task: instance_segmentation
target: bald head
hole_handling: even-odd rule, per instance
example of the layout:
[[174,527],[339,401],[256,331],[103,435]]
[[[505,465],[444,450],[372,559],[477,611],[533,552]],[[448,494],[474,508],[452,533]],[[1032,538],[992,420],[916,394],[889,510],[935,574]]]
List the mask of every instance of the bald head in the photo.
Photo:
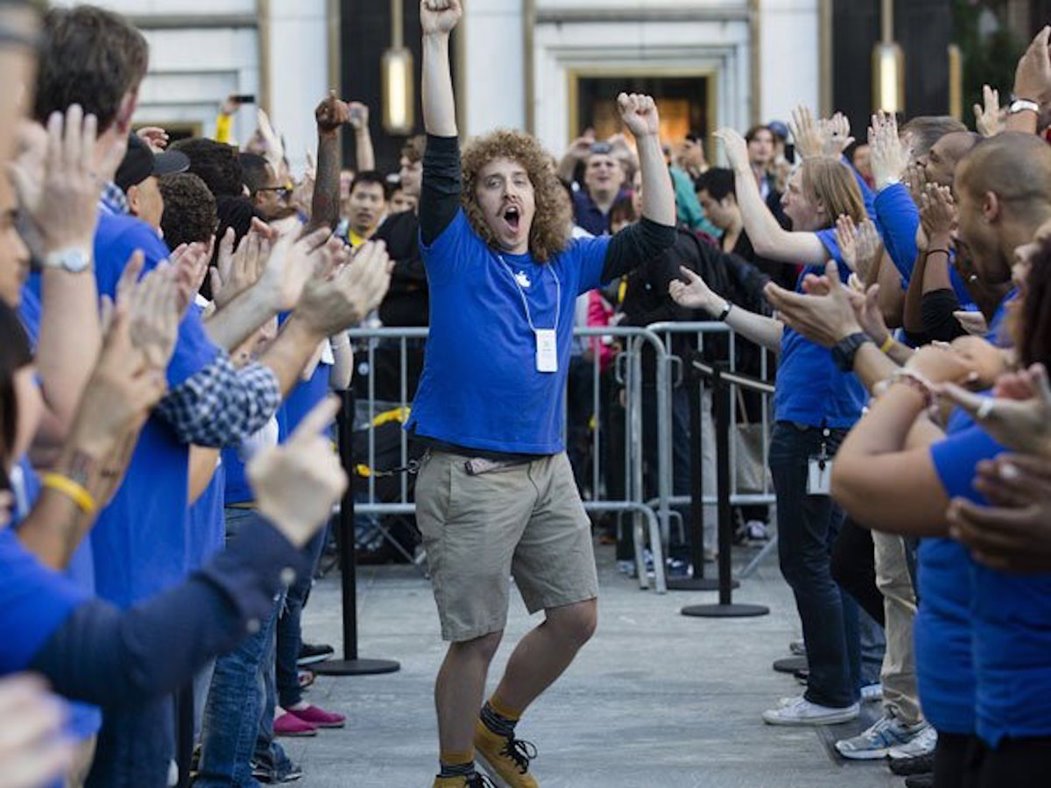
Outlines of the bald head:
[[1010,263],[1016,247],[1031,241],[1038,228],[1051,217],[1051,147],[1035,135],[1013,132],[1006,132],[978,143],[957,167],[955,183],[960,240],[969,248],[979,274],[988,283],[1004,282],[1010,277]]
[[988,193],[994,194],[1013,212],[1037,212],[1051,210],[1051,146],[1035,135],[1016,132],[1006,132],[978,143],[960,163],[957,173],[957,191],[964,190],[972,197],[979,199]]

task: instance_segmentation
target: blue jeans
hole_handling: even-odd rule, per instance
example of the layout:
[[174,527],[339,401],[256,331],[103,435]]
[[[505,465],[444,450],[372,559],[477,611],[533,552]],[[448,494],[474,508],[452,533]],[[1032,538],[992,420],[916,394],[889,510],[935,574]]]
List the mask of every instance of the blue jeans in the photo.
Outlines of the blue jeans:
[[132,708],[106,710],[99,736],[93,765],[86,782],[87,788],[166,788],[170,764],[174,754],[174,709],[171,695],[139,704]]
[[[283,594],[277,597],[270,615],[261,624],[259,631],[245,639],[236,650],[217,659],[204,713],[202,728],[202,750],[196,788],[209,788],[213,786],[258,786],[252,775],[252,762],[261,719],[266,715],[272,718],[273,706],[266,709],[264,679],[266,665],[273,671],[275,627],[283,602]],[[239,528],[257,515],[250,510],[226,508],[227,540],[235,538]]]
[[327,535],[327,527],[320,530],[305,547],[303,552],[311,562],[311,572],[302,574],[288,590],[285,605],[277,625],[276,664],[276,678],[277,700],[280,706],[286,710],[301,702],[303,693],[299,683],[297,663],[302,642],[301,615],[310,591]]
[[846,430],[831,429],[826,439],[823,429],[778,421],[771,439],[769,462],[777,500],[778,544],[781,571],[794,594],[806,644],[809,676],[806,700],[829,707],[846,707],[857,701],[860,682],[860,652],[856,604],[849,600],[832,578],[830,564],[831,548],[845,515],[829,496],[807,494],[808,461],[811,456],[819,455],[823,440],[829,455],[833,455],[845,436]]

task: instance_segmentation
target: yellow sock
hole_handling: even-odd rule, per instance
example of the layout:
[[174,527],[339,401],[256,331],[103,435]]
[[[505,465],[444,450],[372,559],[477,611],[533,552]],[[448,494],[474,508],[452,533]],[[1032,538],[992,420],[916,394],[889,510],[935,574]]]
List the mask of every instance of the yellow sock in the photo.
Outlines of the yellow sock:
[[518,722],[522,715],[522,711],[516,709],[503,702],[495,693],[490,698],[488,702],[493,711],[502,717],[512,722]]

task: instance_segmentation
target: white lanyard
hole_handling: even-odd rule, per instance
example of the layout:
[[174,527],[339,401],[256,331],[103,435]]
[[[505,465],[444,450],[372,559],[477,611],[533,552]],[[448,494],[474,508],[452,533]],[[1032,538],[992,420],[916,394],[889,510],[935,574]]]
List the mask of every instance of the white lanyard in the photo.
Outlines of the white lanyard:
[[495,255],[510,276],[520,295],[528,324],[534,335],[536,346],[535,366],[537,371],[543,373],[553,373],[558,371],[557,335],[561,308],[561,283],[554,269],[550,269],[556,285],[556,307],[553,329],[537,329],[532,318],[528,300],[521,284],[511,268],[500,255]]
[[[534,324],[526,295],[522,287],[510,266],[501,255],[496,255],[497,258],[511,277],[520,295],[523,305],[528,324],[534,333],[538,330]],[[542,266],[541,271],[545,268],[549,268],[556,284],[556,307],[554,325],[554,331],[557,333],[560,315],[561,295],[561,286],[560,281],[554,269],[549,266]]]

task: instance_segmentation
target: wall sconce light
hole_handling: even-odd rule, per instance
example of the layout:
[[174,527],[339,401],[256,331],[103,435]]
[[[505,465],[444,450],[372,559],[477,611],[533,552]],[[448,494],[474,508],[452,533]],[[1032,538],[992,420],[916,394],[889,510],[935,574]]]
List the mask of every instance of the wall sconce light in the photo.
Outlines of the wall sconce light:
[[905,58],[903,50],[893,39],[893,0],[883,0],[882,5],[881,25],[882,29],[881,41],[874,47],[872,58],[873,88],[873,107],[876,112],[880,110],[890,113],[905,112]]
[[414,113],[415,105],[414,76],[414,59],[411,51],[404,47],[396,48],[392,47],[383,53],[381,62],[383,114],[383,127],[388,134],[405,135],[411,134],[415,125]]
[[391,36],[391,46],[383,53],[381,61],[382,94],[383,108],[383,128],[389,134],[404,135],[411,134],[415,126],[414,112],[415,108],[414,73],[414,65],[412,52],[404,46],[403,27],[403,0],[390,0]]

